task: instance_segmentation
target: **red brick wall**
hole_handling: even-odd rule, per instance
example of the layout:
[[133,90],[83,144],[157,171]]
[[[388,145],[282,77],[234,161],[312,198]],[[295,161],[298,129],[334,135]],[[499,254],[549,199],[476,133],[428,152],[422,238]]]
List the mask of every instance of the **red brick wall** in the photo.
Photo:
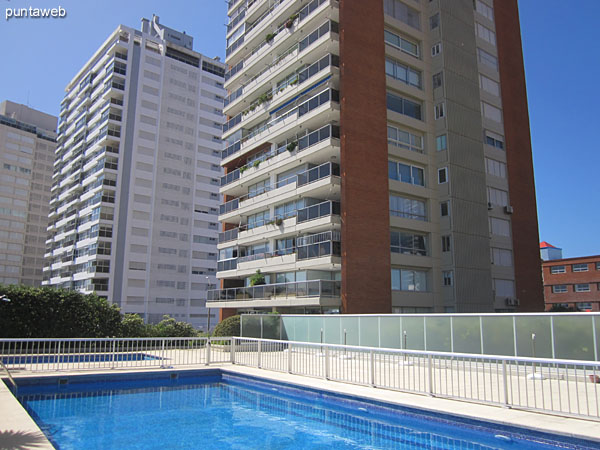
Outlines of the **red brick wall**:
[[516,282],[516,294],[520,302],[519,312],[542,311],[544,306],[540,261],[538,225],[527,99],[517,0],[494,0],[494,7],[500,74],[507,159],[510,202],[514,209],[512,220],[514,263]]
[[[600,311],[600,271],[596,268],[598,263],[600,263],[600,256],[595,256],[546,261],[542,263],[543,268],[544,288],[545,305],[547,310],[551,309],[553,304],[560,303],[565,303],[572,307],[576,307],[576,303],[587,302],[592,302],[592,311]],[[575,292],[575,284],[590,284],[590,292]],[[568,292],[564,293],[552,293],[552,285],[566,285]],[[584,272],[573,272],[573,265],[588,263],[588,271]],[[551,268],[555,266],[565,266],[566,273],[551,274]]]
[[342,313],[391,313],[391,277],[390,254],[387,129],[385,62],[383,1],[340,0],[341,109],[342,220]]

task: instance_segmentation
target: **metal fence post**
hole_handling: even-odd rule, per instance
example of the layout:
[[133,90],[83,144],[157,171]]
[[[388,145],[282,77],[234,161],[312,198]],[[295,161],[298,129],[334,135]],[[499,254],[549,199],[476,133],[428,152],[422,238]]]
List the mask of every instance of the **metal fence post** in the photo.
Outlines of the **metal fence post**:
[[56,361],[57,365],[56,369],[57,371],[60,370],[60,359],[61,345],[61,341],[58,341]]
[[503,378],[504,394],[504,406],[508,408],[509,407],[508,392],[508,384],[507,371],[506,360],[502,360],[502,374]]
[[257,366],[260,370],[261,366],[262,346],[262,342],[260,339],[258,342],[258,349],[257,362]]
[[375,386],[376,385],[375,380],[375,355],[373,351],[374,350],[370,350],[370,369],[371,367],[370,374],[370,382],[371,386]]
[[330,378],[330,364],[329,351],[329,347],[325,347],[324,351],[325,357],[324,355],[325,363],[325,379],[329,380]]
[[206,352],[206,360],[205,365],[210,365],[211,359],[211,342],[210,338],[207,339]]
[[235,348],[236,342],[234,337],[231,337],[230,340],[230,362],[233,364],[235,364]]
[[293,344],[289,343],[288,348],[288,373],[292,373],[292,345]]
[[111,363],[112,361],[111,369],[114,369],[115,367],[115,351],[116,341],[113,337],[112,344],[112,348]]
[[429,395],[433,396],[433,391],[434,393],[433,386],[433,381],[432,362],[432,356],[430,353],[428,356],[428,369],[429,389]]

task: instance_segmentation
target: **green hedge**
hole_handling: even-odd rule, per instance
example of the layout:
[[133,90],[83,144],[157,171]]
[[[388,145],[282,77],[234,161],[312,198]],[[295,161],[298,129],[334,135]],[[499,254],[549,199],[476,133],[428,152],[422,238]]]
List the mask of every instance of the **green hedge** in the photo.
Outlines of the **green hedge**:
[[0,301],[0,338],[89,338],[112,337],[195,337],[200,334],[189,323],[177,321],[166,315],[159,324],[145,324],[142,318],[134,314],[121,315],[119,308],[94,294],[86,295],[76,291],[44,287],[40,288],[12,285],[0,285],[0,293],[11,301]]

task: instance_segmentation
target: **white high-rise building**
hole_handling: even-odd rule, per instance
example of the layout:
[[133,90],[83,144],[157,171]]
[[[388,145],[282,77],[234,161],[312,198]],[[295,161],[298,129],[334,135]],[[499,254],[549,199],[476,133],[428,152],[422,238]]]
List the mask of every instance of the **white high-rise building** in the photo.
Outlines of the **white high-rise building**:
[[58,145],[54,172],[44,284],[95,293],[120,306],[123,313],[137,313],[150,323],[159,322],[165,314],[205,330],[217,321],[208,317],[205,305],[207,288],[215,286],[217,252],[220,164],[224,64],[193,51],[193,37],[161,25],[155,15],[152,20],[142,19],[141,31],[121,25],[109,37],[67,86],[60,113]]
[[0,104],[0,284],[20,284],[38,287],[42,281],[48,212],[56,138],[57,117],[42,112],[10,101],[5,101]]

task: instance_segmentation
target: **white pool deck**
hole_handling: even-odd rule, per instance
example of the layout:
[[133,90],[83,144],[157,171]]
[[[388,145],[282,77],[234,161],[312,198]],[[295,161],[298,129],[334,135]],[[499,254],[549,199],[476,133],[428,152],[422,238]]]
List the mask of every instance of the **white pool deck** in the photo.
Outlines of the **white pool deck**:
[[[351,384],[236,365],[228,363],[222,363],[209,366],[199,365],[179,366],[167,369],[153,368],[134,368],[48,372],[43,373],[29,372],[12,372],[17,383],[20,378],[31,377],[47,377],[100,374],[139,373],[190,370],[210,370],[219,369],[225,372],[260,377],[266,379],[356,396],[429,411],[446,413],[467,418],[478,419],[499,424],[519,426],[524,428],[596,441],[600,449],[600,423],[595,421],[506,408],[463,401],[438,398],[417,394],[407,393]],[[6,385],[0,382],[0,449],[10,448],[31,449],[54,449],[36,424],[12,394]]]

